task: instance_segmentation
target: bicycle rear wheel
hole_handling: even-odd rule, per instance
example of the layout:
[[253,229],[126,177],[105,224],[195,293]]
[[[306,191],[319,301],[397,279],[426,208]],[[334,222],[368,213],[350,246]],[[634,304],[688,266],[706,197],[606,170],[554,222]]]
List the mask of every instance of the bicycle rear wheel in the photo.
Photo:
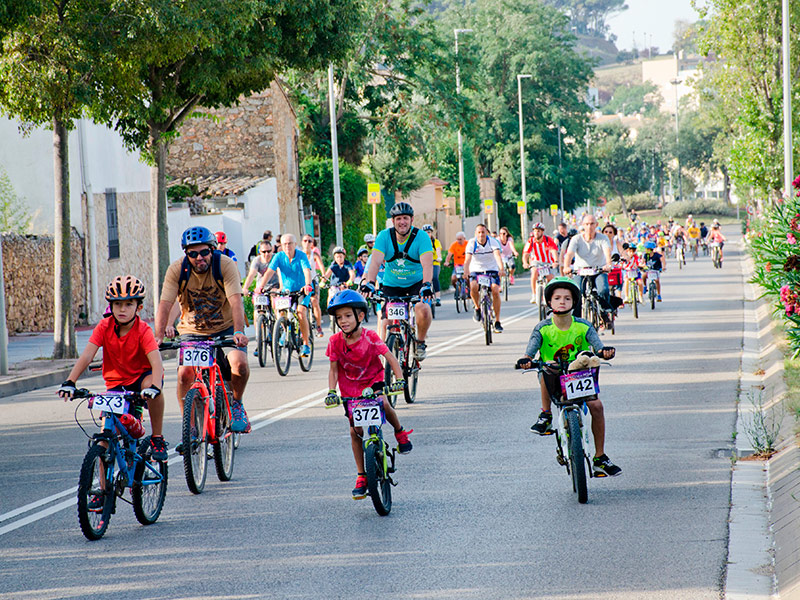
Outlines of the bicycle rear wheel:
[[405,361],[401,363],[406,381],[406,386],[404,390],[404,398],[407,404],[414,403],[416,397],[419,368],[419,363],[416,357],[416,340],[411,334],[407,334],[406,346],[404,354]]
[[266,364],[267,341],[266,326],[266,319],[264,315],[260,314],[257,319],[256,326],[256,345],[258,352],[258,358],[259,366],[263,368]]
[[[81,530],[86,538],[93,541],[101,538],[107,530],[115,501],[114,484],[105,476],[109,471],[105,459],[107,450],[98,444],[94,444],[88,451],[84,458],[80,472],[78,489],[77,504],[79,522]],[[100,506],[92,509],[90,505],[97,502],[96,498],[100,498]],[[105,483],[101,487],[101,481],[105,478]]]
[[581,434],[579,418],[576,411],[570,410],[567,414],[567,423],[569,439],[570,457],[569,455],[570,471],[572,476],[573,492],[577,493],[579,503],[585,504],[588,500],[587,480],[585,456]]
[[137,452],[142,458],[137,464],[134,474],[134,483],[131,489],[132,504],[135,516],[142,525],[149,525],[155,523],[161,514],[166,496],[168,477],[168,466],[166,461],[160,462],[152,459],[150,445],[150,437],[145,437],[139,444]]
[[217,440],[213,445],[214,460],[217,476],[220,481],[229,481],[232,477],[235,453],[234,435],[230,428],[231,420],[230,404],[233,400],[232,391],[226,382],[224,387],[218,383],[215,394],[216,426],[216,434]]
[[205,428],[206,405],[197,388],[189,389],[184,399],[184,406],[182,428],[183,460],[185,477],[189,490],[196,495],[202,493],[206,481],[207,471],[207,438]]
[[541,321],[546,318],[546,308],[547,308],[544,297],[544,284],[540,281],[537,286],[537,304],[539,308],[539,320]]
[[[400,342],[395,334],[389,334],[386,341],[386,345],[390,353],[394,354],[402,366],[402,349],[399,348]],[[384,372],[384,385],[388,388],[396,379],[391,366],[388,361],[385,361]],[[396,406],[397,399],[397,395],[390,395],[386,397],[393,408]]]
[[[308,340],[309,340],[310,353],[307,357],[298,352],[298,358],[301,371],[306,372],[310,371],[313,362],[314,354],[314,332],[310,331]],[[302,344],[302,338],[297,331],[298,344]]]
[[272,340],[273,346],[273,356],[279,375],[283,376],[287,375],[291,363],[292,341],[292,333],[288,318],[282,316],[276,320],[273,330]]
[[374,508],[379,515],[384,516],[390,514],[392,501],[391,496],[391,485],[386,472],[384,463],[385,457],[385,443],[381,439],[381,442],[384,446],[383,450],[379,449],[377,443],[370,443],[365,450],[365,470],[367,481],[368,492],[372,500]]

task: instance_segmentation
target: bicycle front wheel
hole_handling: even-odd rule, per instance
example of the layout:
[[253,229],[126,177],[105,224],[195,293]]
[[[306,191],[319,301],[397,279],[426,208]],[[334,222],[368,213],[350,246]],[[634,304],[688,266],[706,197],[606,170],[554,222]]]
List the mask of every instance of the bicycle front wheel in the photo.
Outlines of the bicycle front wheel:
[[[400,348],[400,342],[395,334],[389,334],[386,341],[386,345],[390,353],[394,354],[402,366],[402,351]],[[385,361],[384,372],[384,385],[388,388],[396,379],[391,366],[388,361]],[[397,399],[397,395],[390,395],[386,397],[393,408],[396,406]]]
[[508,294],[509,280],[508,275],[504,275],[502,279],[502,290],[504,298],[504,299],[507,303],[508,300]]
[[229,481],[232,477],[235,452],[234,435],[230,428],[231,419],[230,404],[233,400],[232,391],[227,383],[223,386],[218,384],[215,392],[216,428],[217,441],[213,445],[214,463],[219,481]]
[[570,469],[572,477],[573,491],[578,494],[578,499],[579,503],[584,504],[588,501],[588,497],[586,467],[579,417],[576,411],[572,410],[567,413],[567,423],[569,439],[570,457],[569,455]]
[[407,404],[414,403],[416,398],[419,369],[419,363],[416,357],[416,340],[409,332],[407,339],[404,355],[405,362],[401,363],[406,381],[406,386],[404,392],[404,398]]
[[638,292],[638,281],[633,280],[631,284],[633,285],[633,290],[632,294],[633,300],[632,305],[633,313],[634,317],[638,319],[638,305],[639,301]]
[[368,492],[372,500],[375,509],[378,514],[382,516],[390,514],[392,501],[391,496],[391,484],[388,478],[384,462],[386,458],[384,452],[380,450],[377,443],[373,442],[368,445],[365,451],[365,470],[367,481]]
[[482,307],[482,321],[484,330],[486,346],[491,345],[492,341],[492,328],[491,299],[487,293],[483,298]]
[[105,479],[109,469],[105,461],[106,449],[98,444],[90,447],[83,461],[79,477],[78,494],[78,516],[81,529],[86,538],[93,541],[101,538],[107,530],[115,499],[113,482]]
[[537,286],[537,304],[539,308],[539,320],[541,321],[546,318],[546,305],[544,297],[544,284],[540,281]]
[[292,340],[292,334],[290,324],[288,318],[281,316],[275,323],[273,330],[272,340],[273,346],[273,356],[279,375],[283,376],[287,375],[291,364]]
[[267,342],[267,331],[266,318],[263,314],[258,316],[256,326],[256,345],[258,352],[258,358],[259,366],[263,368],[266,364]]
[[136,467],[134,475],[134,484],[131,489],[132,503],[135,516],[142,525],[149,525],[155,523],[161,514],[166,496],[168,476],[168,467],[167,462],[160,462],[152,459],[150,446],[150,437],[146,437],[139,444],[137,451],[141,458]]
[[189,390],[184,399],[184,407],[182,429],[183,460],[185,477],[189,490],[196,495],[203,492],[207,474],[207,439],[205,427],[206,404],[197,388]]
[[649,286],[649,297],[651,305],[651,310],[654,310],[655,308],[657,292],[655,283],[651,283]]
[[[298,357],[301,370],[304,372],[310,371],[313,362],[314,354],[314,337],[313,332],[309,332],[309,342],[310,352],[308,356],[304,356],[298,352]],[[302,339],[299,335],[299,341],[302,345]]]
[[461,313],[460,299],[461,301],[460,283],[457,279],[454,285],[454,296],[456,307],[457,313]]

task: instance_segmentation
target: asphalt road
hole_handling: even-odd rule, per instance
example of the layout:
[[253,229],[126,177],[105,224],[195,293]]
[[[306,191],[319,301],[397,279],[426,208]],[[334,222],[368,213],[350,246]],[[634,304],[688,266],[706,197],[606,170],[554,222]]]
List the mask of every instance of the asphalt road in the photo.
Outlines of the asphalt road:
[[[159,522],[146,528],[137,523],[130,507],[120,501],[103,540],[86,542],[78,527],[73,492],[87,441],[73,420],[74,406],[54,398],[55,387],[0,400],[0,596],[11,599],[108,597],[123,598],[473,598],[678,599],[719,599],[726,558],[727,519],[730,499],[730,460],[723,455],[731,447],[742,336],[742,284],[739,249],[728,243],[724,268],[718,272],[705,257],[679,271],[673,262],[663,277],[664,302],[634,318],[623,310],[615,337],[604,333],[603,340],[619,350],[612,366],[601,370],[601,388],[607,416],[607,452],[624,470],[621,477],[589,480],[589,504],[579,505],[565,470],[555,462],[555,439],[534,436],[527,430],[540,411],[537,379],[512,370],[536,321],[528,301],[528,280],[519,281],[502,313],[506,331],[487,349],[470,317],[455,314],[452,299],[446,298],[432,329],[416,404],[398,408],[402,423],[413,430],[414,452],[400,458],[391,516],[379,518],[368,499],[356,503],[349,497],[356,474],[342,412],[321,407],[328,368],[320,345],[311,374],[302,373],[295,361],[287,378],[279,377],[273,365],[261,370],[255,361],[245,403],[256,430],[242,439],[231,483],[218,482],[211,467],[205,493],[196,497],[187,490],[181,463],[171,462],[167,500]],[[173,362],[168,364],[166,437],[174,447],[179,431]],[[99,378],[84,380],[98,389]],[[88,410],[77,412],[86,425]]]

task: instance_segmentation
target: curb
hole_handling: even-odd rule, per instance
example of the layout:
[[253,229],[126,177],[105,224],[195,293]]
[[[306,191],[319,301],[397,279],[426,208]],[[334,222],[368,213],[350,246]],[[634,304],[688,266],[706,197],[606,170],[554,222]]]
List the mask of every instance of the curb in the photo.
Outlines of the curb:
[[11,396],[62,383],[67,377],[71,371],[71,367],[67,367],[56,370],[27,376],[0,383],[0,398],[5,398]]

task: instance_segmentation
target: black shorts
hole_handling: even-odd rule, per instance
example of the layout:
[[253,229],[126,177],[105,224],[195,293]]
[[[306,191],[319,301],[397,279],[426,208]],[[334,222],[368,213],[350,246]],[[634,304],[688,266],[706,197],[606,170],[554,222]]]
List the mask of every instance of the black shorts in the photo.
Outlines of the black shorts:
[[[107,389],[108,391],[123,392],[141,392],[144,379],[148,376],[152,374],[152,370],[148,370],[143,372],[139,378],[134,382],[130,384],[112,387]],[[163,379],[162,381],[162,388],[163,386]]]
[[398,287],[381,285],[381,292],[384,297],[398,297],[419,295],[423,282],[419,280],[419,282],[412,284],[407,287]]

